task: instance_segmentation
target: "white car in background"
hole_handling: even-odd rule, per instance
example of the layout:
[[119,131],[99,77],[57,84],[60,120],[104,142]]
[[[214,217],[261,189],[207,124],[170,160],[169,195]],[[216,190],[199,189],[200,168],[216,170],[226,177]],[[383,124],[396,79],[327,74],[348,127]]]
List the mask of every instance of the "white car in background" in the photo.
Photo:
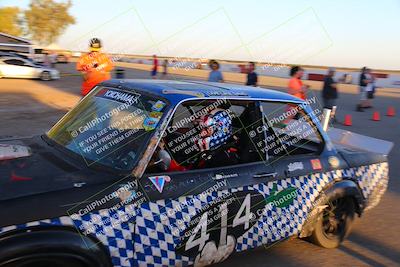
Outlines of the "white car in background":
[[60,78],[60,74],[58,70],[35,64],[33,62],[23,58],[15,56],[16,57],[9,56],[4,57],[0,57],[0,78],[27,78],[40,79],[46,81],[52,80]]

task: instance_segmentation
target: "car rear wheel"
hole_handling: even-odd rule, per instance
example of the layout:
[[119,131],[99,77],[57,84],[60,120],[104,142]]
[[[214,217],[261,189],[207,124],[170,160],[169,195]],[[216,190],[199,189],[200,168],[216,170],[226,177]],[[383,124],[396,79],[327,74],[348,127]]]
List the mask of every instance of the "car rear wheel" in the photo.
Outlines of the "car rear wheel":
[[43,71],[40,76],[40,79],[44,81],[48,81],[52,79],[51,78],[50,72],[46,71]]
[[88,262],[83,258],[79,256],[74,255],[70,255],[62,253],[58,254],[54,253],[53,254],[39,255],[26,255],[22,258],[16,259],[2,265],[0,266],[9,267],[72,267],[70,266],[79,267],[96,267]]
[[327,248],[334,248],[338,247],[343,240],[347,237],[351,230],[351,226],[353,222],[355,214],[355,204],[353,198],[349,197],[339,198],[330,200],[325,203],[325,207],[320,213],[318,217],[315,225],[314,230],[311,236],[306,238],[311,242],[322,247]]

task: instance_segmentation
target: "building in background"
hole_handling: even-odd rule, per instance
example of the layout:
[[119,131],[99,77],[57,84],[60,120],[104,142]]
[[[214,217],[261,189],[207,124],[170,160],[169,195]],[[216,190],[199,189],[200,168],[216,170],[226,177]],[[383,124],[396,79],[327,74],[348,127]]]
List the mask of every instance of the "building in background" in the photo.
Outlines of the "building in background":
[[0,51],[3,52],[13,52],[27,54],[32,54],[33,52],[33,45],[31,41],[27,39],[19,37],[14,36],[0,32]]

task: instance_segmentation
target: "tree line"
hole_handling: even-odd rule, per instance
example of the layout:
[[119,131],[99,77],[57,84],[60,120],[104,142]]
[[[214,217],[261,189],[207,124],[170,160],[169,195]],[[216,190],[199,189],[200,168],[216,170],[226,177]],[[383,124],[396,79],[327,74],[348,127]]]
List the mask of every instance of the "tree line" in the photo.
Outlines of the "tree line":
[[53,0],[31,0],[28,8],[25,11],[18,7],[4,7],[0,8],[0,32],[16,36],[29,38],[41,45],[46,45],[55,42],[58,38],[66,29],[70,25],[75,24],[76,19],[68,12],[72,5],[71,0],[64,2],[57,2]]

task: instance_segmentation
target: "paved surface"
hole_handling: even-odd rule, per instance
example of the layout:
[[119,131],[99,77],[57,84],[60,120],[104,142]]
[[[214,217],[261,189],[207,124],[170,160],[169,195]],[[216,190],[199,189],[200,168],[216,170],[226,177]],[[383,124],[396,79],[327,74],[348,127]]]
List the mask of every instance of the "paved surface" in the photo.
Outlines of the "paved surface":
[[[231,256],[228,260],[218,266],[317,266],[400,266],[400,151],[398,147],[400,143],[400,98],[387,97],[381,96],[374,100],[374,108],[362,113],[353,111],[357,100],[357,95],[340,92],[338,118],[341,122],[345,114],[351,114],[353,118],[353,126],[349,127],[344,126],[340,123],[335,124],[335,127],[344,128],[351,131],[394,142],[395,146],[390,155],[390,180],[388,190],[381,202],[376,208],[364,214],[361,219],[356,220],[352,233],[340,248],[327,250],[318,247],[298,239],[294,239],[274,245],[268,249],[260,248]],[[69,73],[57,81],[45,82],[30,80],[0,79],[0,138],[15,136],[28,136],[45,132],[69,109],[80,99],[79,95],[81,78],[73,70],[73,66],[69,64],[57,66],[64,73]],[[126,78],[148,78],[150,73],[126,68]],[[389,105],[397,107],[397,117],[392,117],[383,116]],[[381,121],[375,122],[371,120],[373,110],[381,111]],[[393,95],[400,95],[400,90],[393,89]],[[169,79],[180,79],[185,77],[174,76]],[[321,92],[309,92],[318,96]]]

